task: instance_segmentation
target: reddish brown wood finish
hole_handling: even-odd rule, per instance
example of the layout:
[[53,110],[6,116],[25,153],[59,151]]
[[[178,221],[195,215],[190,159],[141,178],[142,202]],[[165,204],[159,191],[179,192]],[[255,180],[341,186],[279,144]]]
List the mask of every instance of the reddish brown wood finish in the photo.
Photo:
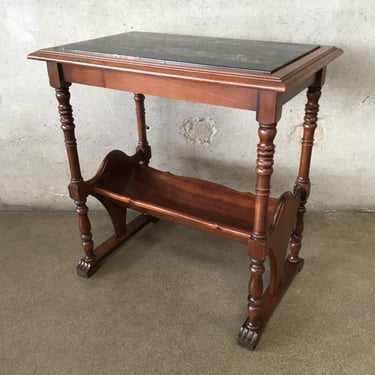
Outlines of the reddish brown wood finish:
[[291,263],[286,260],[283,265],[283,271],[278,289],[275,293],[271,293],[269,286],[264,292],[261,299],[261,304],[262,308],[259,312],[259,316],[260,326],[255,330],[252,328],[248,317],[241,327],[238,339],[239,344],[249,350],[254,350],[259,341],[261,335],[269,319],[292,281],[296,275],[302,268],[304,263],[303,259],[298,263]]
[[79,229],[81,234],[82,246],[85,253],[85,256],[82,261],[87,267],[95,261],[95,255],[93,250],[94,246],[92,239],[91,229],[91,225],[87,215],[88,209],[86,205],[86,196],[84,189],[84,182],[81,174],[77,148],[74,130],[75,126],[70,103],[70,96],[69,89],[70,83],[63,83],[60,88],[56,88],[56,97],[59,103],[59,107],[58,108],[60,116],[61,127],[64,133],[65,142],[69,163],[71,175],[71,182],[69,186],[70,197],[75,201],[79,222]]
[[[255,198],[253,194],[237,191],[214,183],[192,178],[172,175],[168,172],[162,172],[139,163],[140,158],[139,154],[130,157],[120,151],[112,151],[105,159],[96,176],[86,183],[86,188],[89,193],[98,197],[104,197],[126,207],[141,211],[153,216],[183,224],[233,240],[240,243],[247,244],[253,224]],[[266,220],[271,224],[279,200],[270,198]]]
[[[318,103],[327,65],[341,55],[342,51],[334,47],[322,46],[270,74],[213,67],[183,66],[167,63],[140,61],[123,58],[91,55],[74,52],[64,52],[51,49],[40,50],[29,55],[31,59],[46,61],[51,86],[56,89],[62,128],[64,132],[71,174],[70,195],[76,203],[82,242],[85,255],[76,269],[81,276],[90,277],[105,258],[147,224],[161,218],[231,239],[247,246],[250,260],[250,276],[248,302],[248,316],[240,331],[238,342],[250,350],[254,349],[267,322],[295,275],[303,267],[303,259],[299,258],[303,227],[303,216],[310,189],[309,172],[314,131],[317,123]],[[148,166],[152,153],[147,140],[144,101],[144,94],[251,110],[256,111],[259,141],[257,148],[255,194],[240,192],[214,183],[159,171]],[[138,133],[138,144],[134,156],[128,156],[120,151],[113,151],[107,155],[97,173],[92,179],[84,181],[81,174],[74,132],[74,123],[70,102],[69,87],[72,82],[133,92],[136,106]],[[304,121],[304,132],[299,172],[293,193],[286,192],[278,199],[270,197],[270,184],[273,168],[274,142],[277,124],[281,116],[282,105],[307,87],[308,100]],[[114,235],[94,249],[86,199],[89,194],[95,196],[107,210],[114,226]],[[270,259],[271,282],[265,290],[263,285],[264,261],[268,255]],[[143,213],[131,223],[126,224],[126,211],[128,207]],[[286,255],[290,241],[290,256]]]
[[134,98],[136,106],[137,123],[138,129],[138,145],[136,149],[137,152],[140,151],[143,153],[143,157],[142,162],[148,166],[149,161],[151,157],[151,148],[148,143],[147,138],[146,129],[147,129],[145,117],[145,113],[144,100],[145,98],[143,94],[134,94]]
[[314,133],[317,125],[319,106],[318,102],[321,95],[321,81],[317,81],[315,84],[309,87],[307,93],[308,101],[305,108],[305,114],[303,126],[304,129],[301,148],[301,155],[299,173],[296,181],[295,188],[301,191],[301,202],[298,211],[294,229],[291,237],[290,246],[290,254],[288,258],[290,262],[298,263],[300,261],[299,254],[301,247],[302,235],[304,227],[304,222],[303,220],[306,209],[305,208],[310,191],[311,184],[310,181],[309,174],[314,137]]

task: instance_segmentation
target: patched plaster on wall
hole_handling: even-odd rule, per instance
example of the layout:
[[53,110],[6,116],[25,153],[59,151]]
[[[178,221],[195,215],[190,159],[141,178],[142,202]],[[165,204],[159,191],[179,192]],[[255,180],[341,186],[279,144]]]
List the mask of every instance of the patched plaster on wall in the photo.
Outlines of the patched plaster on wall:
[[190,144],[204,145],[208,145],[212,144],[214,137],[217,132],[215,125],[214,120],[210,118],[194,117],[192,118],[186,119],[181,127],[181,133]]

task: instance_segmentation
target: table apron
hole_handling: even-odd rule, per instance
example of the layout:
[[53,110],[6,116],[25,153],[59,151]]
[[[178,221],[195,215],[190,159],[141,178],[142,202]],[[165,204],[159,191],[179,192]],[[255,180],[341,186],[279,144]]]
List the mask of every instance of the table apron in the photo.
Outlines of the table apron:
[[145,94],[162,97],[228,107],[255,111],[257,107],[257,89],[237,85],[228,83],[204,81],[204,80],[179,77],[170,77],[162,75],[149,74],[145,72],[139,72],[115,70],[92,66],[85,66],[74,64],[61,64],[61,71],[63,80],[67,82],[76,83]]

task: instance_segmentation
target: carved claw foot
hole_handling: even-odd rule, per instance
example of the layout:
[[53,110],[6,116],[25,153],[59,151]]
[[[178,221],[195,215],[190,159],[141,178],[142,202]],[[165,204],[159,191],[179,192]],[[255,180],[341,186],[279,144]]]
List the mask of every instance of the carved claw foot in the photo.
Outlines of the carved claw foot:
[[76,269],[77,270],[77,274],[82,277],[88,278],[94,274],[97,271],[98,267],[98,263],[95,261],[90,260],[85,257],[79,261],[79,262]]
[[248,325],[248,320],[246,320],[242,326],[241,326],[238,338],[238,344],[247,349],[253,351],[258,343],[260,337],[260,333],[257,331],[251,329]]

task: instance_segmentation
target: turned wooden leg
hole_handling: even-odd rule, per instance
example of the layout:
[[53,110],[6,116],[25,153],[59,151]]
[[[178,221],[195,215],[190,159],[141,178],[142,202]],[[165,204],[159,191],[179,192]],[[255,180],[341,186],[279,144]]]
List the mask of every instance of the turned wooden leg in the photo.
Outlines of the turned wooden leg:
[[304,214],[306,210],[305,205],[306,201],[303,203],[301,203],[298,209],[295,225],[290,239],[290,253],[288,257],[289,262],[295,263],[299,263],[301,260],[299,254],[302,244],[302,235],[304,228]]
[[94,254],[94,244],[92,239],[91,226],[87,213],[88,213],[88,208],[86,205],[86,200],[82,201],[75,201],[76,207],[76,211],[78,216],[79,224],[80,236],[82,243],[82,247],[86,255],[79,262],[77,266],[77,272],[80,276],[87,277],[95,272],[97,268],[97,264],[95,262],[96,258]]
[[79,224],[79,229],[81,234],[82,246],[86,256],[78,263],[77,271],[80,275],[84,274],[86,277],[88,272],[92,272],[91,267],[95,263],[94,244],[92,240],[91,225],[87,214],[88,210],[86,203],[87,194],[85,190],[84,182],[81,173],[75,136],[74,132],[75,126],[70,103],[70,93],[69,91],[70,83],[62,82],[62,86],[56,89],[56,97],[59,103],[58,109],[60,117],[61,127],[63,131],[71,175],[71,181],[69,185],[69,190],[71,198],[75,201]]
[[135,93],[134,96],[136,107],[137,124],[138,130],[138,145],[135,151],[142,151],[143,154],[142,163],[148,165],[149,161],[151,157],[151,148],[148,143],[147,138],[147,133],[146,135],[147,128],[145,118],[145,113],[144,100],[145,98],[143,94]]
[[270,191],[270,181],[273,168],[273,157],[275,148],[273,142],[276,132],[276,122],[269,124],[260,124],[258,133],[260,141],[257,148],[257,154],[256,171],[257,175],[256,188],[255,208],[254,227],[249,241],[250,271],[251,275],[249,285],[248,308],[248,318],[243,325],[240,330],[238,341],[243,346],[251,350],[255,349],[259,339],[261,330],[264,324],[262,311],[263,283],[263,274],[265,270],[264,263],[266,255],[266,248],[265,244],[267,229],[267,217],[268,203]]
[[291,237],[290,246],[290,253],[288,260],[293,263],[297,263],[300,261],[299,254],[301,247],[302,235],[304,227],[304,215],[306,210],[305,207],[310,191],[310,180],[309,175],[312,151],[314,139],[314,134],[317,124],[319,106],[318,102],[321,95],[321,86],[319,85],[308,87],[307,94],[308,100],[305,109],[305,114],[303,126],[304,127],[301,149],[301,154],[299,171],[294,190],[301,189],[301,202],[298,211],[295,226]]
[[248,317],[242,326],[239,333],[238,342],[240,345],[250,350],[254,350],[260,338],[260,331],[262,327],[262,320],[261,311],[262,307],[263,285],[264,261],[259,259],[251,258],[251,262],[249,267],[251,275],[249,284],[248,307]]
[[[100,196],[95,194],[96,181],[100,178],[100,174],[92,179],[86,182],[82,178],[79,161],[76,141],[74,132],[75,126],[70,103],[70,95],[69,91],[70,83],[63,81],[59,81],[59,87],[55,88],[56,92],[56,96],[59,103],[59,110],[61,126],[63,131],[68,158],[71,177],[71,181],[69,185],[69,192],[76,205],[76,211],[78,216],[80,235],[85,256],[79,262],[77,266],[77,271],[78,275],[88,278],[94,274],[102,262],[117,249],[148,224],[157,220],[150,216],[142,214],[138,216],[129,223],[126,223],[126,207],[120,206]],[[94,250],[94,243],[92,239],[91,224],[88,215],[88,208],[86,204],[86,200],[89,193],[99,199],[106,209],[112,221],[115,233],[96,248]],[[137,151],[140,151],[139,156],[143,163],[147,164],[152,154],[147,142],[143,103],[144,97],[142,94],[136,94],[135,97],[137,105],[137,115],[139,134],[139,142]],[[119,151],[110,153],[110,155],[118,155]],[[103,164],[102,170],[106,168],[107,162]]]

